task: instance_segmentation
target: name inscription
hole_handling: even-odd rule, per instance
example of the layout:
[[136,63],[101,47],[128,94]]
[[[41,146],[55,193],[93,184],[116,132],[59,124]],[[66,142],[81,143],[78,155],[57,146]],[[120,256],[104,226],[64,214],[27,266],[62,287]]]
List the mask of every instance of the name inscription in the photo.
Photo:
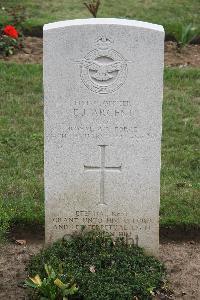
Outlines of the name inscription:
[[100,104],[96,101],[92,102],[88,100],[75,100],[70,102],[70,113],[71,117],[69,121],[65,124],[63,131],[59,134],[62,139],[68,138],[83,139],[91,139],[116,138],[120,139],[124,138],[129,140],[134,139],[155,139],[156,135],[151,132],[147,132],[141,129],[141,124],[140,126],[141,119],[137,110],[132,104],[131,101],[125,101],[103,100]]
[[113,101],[105,100],[100,104],[96,101],[91,102],[87,100],[80,100],[76,101],[76,100],[71,102],[72,111],[75,118],[87,117],[91,117],[95,116],[95,118],[102,117],[116,117],[114,118],[121,117],[119,118],[128,117],[133,117],[135,113],[130,101]]

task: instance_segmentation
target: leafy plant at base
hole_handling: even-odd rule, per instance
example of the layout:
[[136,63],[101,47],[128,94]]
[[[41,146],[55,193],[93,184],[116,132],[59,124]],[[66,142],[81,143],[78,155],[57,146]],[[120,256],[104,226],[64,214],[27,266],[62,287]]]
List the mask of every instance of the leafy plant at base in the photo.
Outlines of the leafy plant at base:
[[48,277],[41,280],[40,276],[37,274],[34,278],[28,277],[30,278],[25,281],[25,286],[31,288],[36,289],[37,291],[37,296],[42,300],[68,300],[68,296],[76,294],[78,290],[75,283],[73,278],[72,277],[68,283],[63,283],[63,278],[67,276],[63,274],[60,274],[57,275],[51,266],[45,264],[45,270]]
[[34,257],[32,259],[28,267],[28,271],[31,277],[39,274],[43,278],[45,274],[42,266],[46,264],[50,265],[54,268],[55,272],[59,272],[60,266],[70,274],[72,274],[79,288],[76,295],[69,296],[69,299],[100,300],[132,300],[135,296],[139,300],[147,300],[152,299],[153,295],[160,290],[162,290],[163,283],[165,276],[165,272],[163,264],[153,257],[145,255],[142,249],[133,245],[127,245],[123,239],[118,239],[114,242],[109,234],[94,231],[72,236],[69,240],[62,240],[57,242]]
[[188,44],[197,37],[199,33],[196,27],[193,26],[193,24],[190,24],[186,26],[182,26],[180,34],[178,38],[178,47],[181,48],[185,47]]

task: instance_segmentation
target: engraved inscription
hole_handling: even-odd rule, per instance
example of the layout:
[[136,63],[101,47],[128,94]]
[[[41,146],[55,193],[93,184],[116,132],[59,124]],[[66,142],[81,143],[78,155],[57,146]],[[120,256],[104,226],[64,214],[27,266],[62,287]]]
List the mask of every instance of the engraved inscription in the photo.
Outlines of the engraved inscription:
[[109,38],[105,37],[100,37],[97,41],[97,45],[98,49],[95,49],[89,52],[81,62],[81,78],[86,87],[92,91],[96,93],[103,94],[107,94],[115,91],[121,87],[124,83],[126,79],[127,73],[127,65],[126,61],[117,51],[110,48],[112,42]]
[[[65,128],[60,134],[63,139],[68,138],[83,139],[98,139],[107,138],[130,139],[154,138],[150,132],[141,132],[140,127],[141,120],[140,113],[135,105],[131,100],[119,100],[103,99],[100,102],[96,100],[86,99],[77,100],[77,99],[71,100],[70,101],[70,109],[71,121],[67,124]],[[92,121],[95,117],[95,122]],[[112,118],[114,120],[111,122]]]
[[106,167],[105,164],[105,150],[107,145],[99,145],[101,150],[101,165],[100,167],[96,166],[88,166],[84,165],[84,170],[87,171],[99,171],[101,172],[100,187],[100,199],[99,204],[101,204],[106,205],[105,200],[105,192],[104,187],[105,177],[105,173],[106,171],[117,172],[121,172],[121,166],[111,167]]
[[53,226],[55,231],[61,231],[64,235],[70,232],[75,232],[80,231],[83,226],[89,230],[96,230],[94,229],[110,232],[113,238],[122,237],[126,239],[128,243],[139,245],[139,240],[141,233],[146,232],[147,236],[152,229],[153,221],[150,217],[133,217],[126,212],[121,212],[111,211],[109,212],[101,210],[102,211],[75,210],[71,215],[67,216],[63,215],[62,217],[54,217],[52,221],[53,221]]

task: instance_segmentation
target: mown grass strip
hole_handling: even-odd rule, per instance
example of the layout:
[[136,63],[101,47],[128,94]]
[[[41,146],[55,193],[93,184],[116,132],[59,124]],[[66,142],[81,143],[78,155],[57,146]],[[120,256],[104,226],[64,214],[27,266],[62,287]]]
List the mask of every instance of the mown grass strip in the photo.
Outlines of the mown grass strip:
[[[200,0],[183,0],[179,1],[169,0],[156,0],[152,1],[130,0],[101,0],[101,4],[99,10],[98,17],[113,17],[134,19],[163,25],[167,33],[174,36],[179,36],[182,26],[186,26],[191,23],[200,28],[200,19],[199,15],[200,7]],[[28,19],[24,25],[24,29],[30,34],[32,30],[36,34],[42,33],[42,26],[46,23],[69,19],[82,18],[87,18],[91,16],[83,4],[84,1],[80,0],[59,0],[55,1],[49,0],[45,1],[31,0],[21,0],[20,5],[26,7]],[[1,0],[1,7],[13,7],[19,5],[19,1],[17,0]],[[4,11],[0,10],[0,18],[3,22],[5,15]]]

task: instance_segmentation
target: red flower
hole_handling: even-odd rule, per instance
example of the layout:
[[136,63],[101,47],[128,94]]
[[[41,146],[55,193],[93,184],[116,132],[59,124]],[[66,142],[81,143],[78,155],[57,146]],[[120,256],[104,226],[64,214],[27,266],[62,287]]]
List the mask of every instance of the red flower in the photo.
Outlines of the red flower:
[[14,29],[16,28],[10,25],[6,25],[8,26],[5,26],[3,30],[4,34],[11,37],[15,39],[17,39],[19,34],[18,33],[16,29]]

